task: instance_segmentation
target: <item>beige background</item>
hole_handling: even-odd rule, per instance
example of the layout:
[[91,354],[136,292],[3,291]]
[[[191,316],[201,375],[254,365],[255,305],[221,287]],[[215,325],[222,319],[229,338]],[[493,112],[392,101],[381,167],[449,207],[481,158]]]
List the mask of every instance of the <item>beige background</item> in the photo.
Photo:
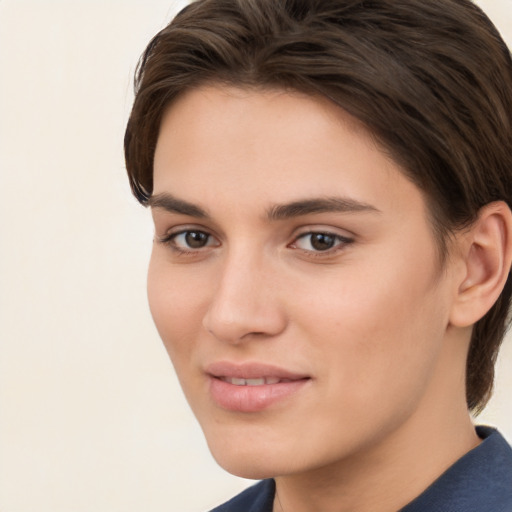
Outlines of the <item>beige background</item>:
[[[150,319],[145,294],[145,275],[152,237],[149,215],[130,195],[123,165],[122,136],[132,97],[131,82],[137,58],[152,35],[168,21],[181,2],[167,0],[0,0],[0,398],[0,512],[202,511],[209,508],[248,484],[221,471],[211,459],[201,434],[182,397],[170,365]],[[481,421],[497,424],[512,441],[512,344],[509,340],[500,358],[498,390]],[[484,0],[480,2],[499,26],[507,40],[512,43],[512,0]]]

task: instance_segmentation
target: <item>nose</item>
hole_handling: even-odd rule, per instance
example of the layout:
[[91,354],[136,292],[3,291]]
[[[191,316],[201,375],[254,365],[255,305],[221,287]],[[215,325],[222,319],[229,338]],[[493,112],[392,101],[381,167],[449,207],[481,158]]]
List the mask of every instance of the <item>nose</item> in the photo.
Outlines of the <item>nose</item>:
[[203,326],[218,340],[233,344],[237,344],[256,337],[262,339],[276,336],[285,330],[287,321],[283,305],[278,297],[279,291],[275,272],[267,265],[253,257],[240,254],[223,262],[223,267],[216,280],[217,285],[203,320]]

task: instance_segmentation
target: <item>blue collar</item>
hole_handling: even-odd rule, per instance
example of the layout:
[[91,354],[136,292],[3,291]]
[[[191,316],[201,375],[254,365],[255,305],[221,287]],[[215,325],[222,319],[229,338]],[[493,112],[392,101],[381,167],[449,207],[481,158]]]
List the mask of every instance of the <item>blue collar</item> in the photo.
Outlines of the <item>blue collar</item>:
[[482,440],[481,444],[469,452],[455,463],[418,497],[400,511],[402,512],[424,512],[428,511],[451,512],[512,512],[512,450],[503,437],[495,430],[489,427],[477,427],[477,433]]

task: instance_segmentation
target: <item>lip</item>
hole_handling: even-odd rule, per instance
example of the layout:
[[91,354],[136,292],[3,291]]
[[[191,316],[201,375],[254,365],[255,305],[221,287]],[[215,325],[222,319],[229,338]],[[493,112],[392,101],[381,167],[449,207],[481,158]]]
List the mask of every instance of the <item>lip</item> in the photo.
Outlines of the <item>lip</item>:
[[[262,411],[285,399],[290,397],[299,391],[311,380],[310,376],[292,371],[276,366],[258,362],[238,364],[222,361],[208,365],[205,371],[209,379],[209,394],[218,407],[231,411],[249,413]],[[265,378],[265,383],[257,385],[232,384],[232,379],[243,380],[252,380]]]

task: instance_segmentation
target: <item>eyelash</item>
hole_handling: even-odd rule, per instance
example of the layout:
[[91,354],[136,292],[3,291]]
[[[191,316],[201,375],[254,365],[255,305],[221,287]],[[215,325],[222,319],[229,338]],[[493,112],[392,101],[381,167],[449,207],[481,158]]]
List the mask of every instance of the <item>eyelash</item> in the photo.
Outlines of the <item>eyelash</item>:
[[[345,248],[349,245],[354,242],[354,239],[330,232],[321,230],[316,231],[309,231],[296,236],[293,242],[286,246],[298,250],[312,257],[318,258],[332,256]],[[205,231],[198,229],[185,229],[180,231],[168,234],[160,238],[156,238],[157,242],[168,246],[173,251],[179,255],[187,256],[196,255],[209,247],[218,247],[221,243],[212,244],[208,244],[209,240],[214,239],[214,236]],[[320,235],[324,237],[329,237],[333,239],[335,246],[323,250],[317,250],[305,249],[297,246],[298,241],[314,236],[315,235]],[[192,233],[207,236],[208,240],[207,245],[197,248],[191,248],[187,249],[176,245],[176,239],[182,235],[192,234]]]

